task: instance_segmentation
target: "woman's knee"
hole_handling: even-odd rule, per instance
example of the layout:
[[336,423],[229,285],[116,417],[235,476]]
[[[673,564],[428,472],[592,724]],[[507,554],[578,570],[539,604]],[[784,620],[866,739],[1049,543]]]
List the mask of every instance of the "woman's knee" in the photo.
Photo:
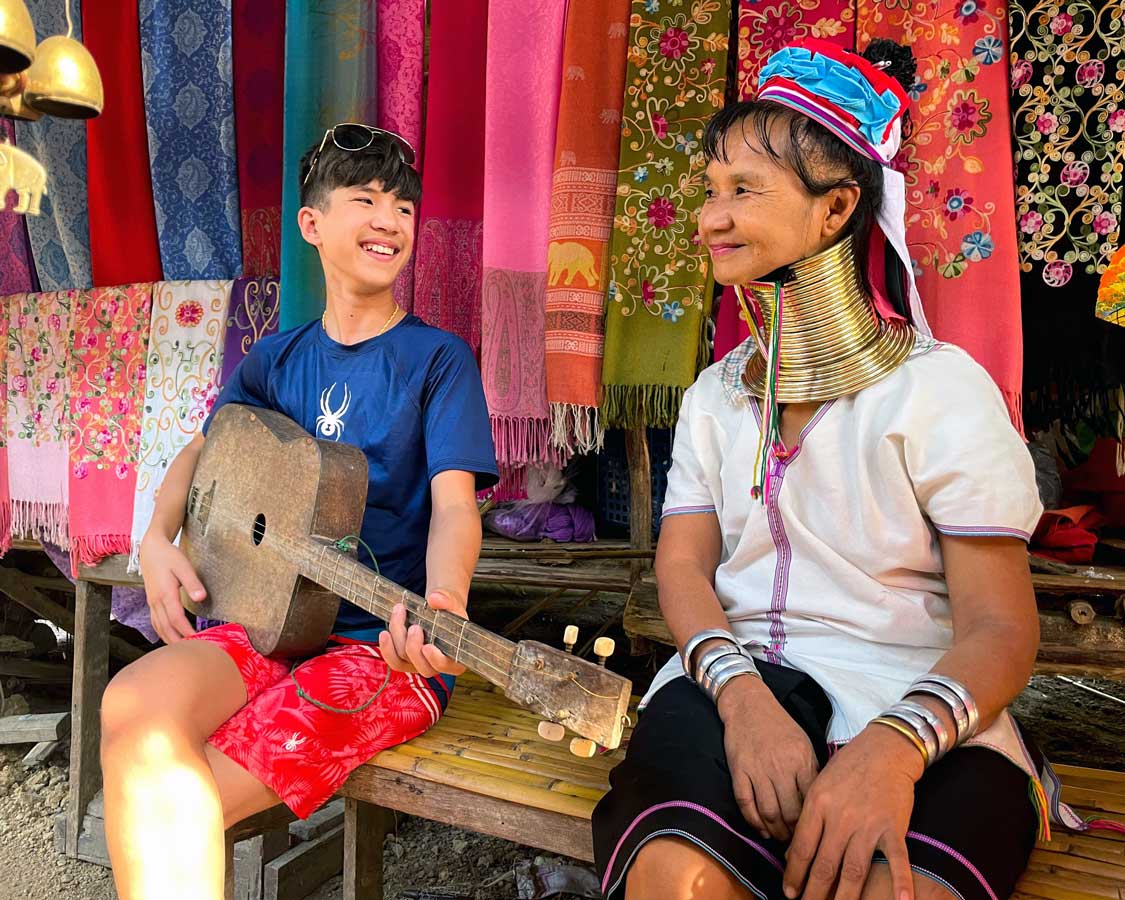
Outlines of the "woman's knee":
[[672,900],[746,900],[751,896],[731,873],[710,854],[687,841],[672,837],[660,837],[650,841],[641,848],[629,868],[626,884],[626,900],[648,900],[652,898],[664,898]]

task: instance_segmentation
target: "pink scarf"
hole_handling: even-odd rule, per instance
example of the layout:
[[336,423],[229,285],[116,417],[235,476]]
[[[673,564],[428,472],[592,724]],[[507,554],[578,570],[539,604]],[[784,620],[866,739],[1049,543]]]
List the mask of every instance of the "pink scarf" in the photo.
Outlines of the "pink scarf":
[[7,437],[5,423],[7,411],[8,388],[7,383],[6,364],[8,345],[8,298],[0,298],[0,371],[5,374],[0,386],[0,557],[10,549],[12,536],[11,529],[11,501],[9,485]]

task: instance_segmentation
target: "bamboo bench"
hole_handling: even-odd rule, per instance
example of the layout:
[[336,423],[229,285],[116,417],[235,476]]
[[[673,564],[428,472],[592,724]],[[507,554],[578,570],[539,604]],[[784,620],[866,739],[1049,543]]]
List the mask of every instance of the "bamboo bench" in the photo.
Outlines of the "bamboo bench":
[[[623,756],[623,749],[584,760],[572,756],[566,745],[544,742],[537,733],[538,718],[511,703],[481,679],[469,674],[460,678],[448,710],[438,724],[413,741],[381,753],[355,771],[341,791],[345,799],[344,848],[344,900],[382,900],[382,846],[389,824],[388,810],[410,814],[592,862],[591,812],[608,788],[608,773]],[[1073,834],[1058,828],[1049,842],[1039,842],[1015,897],[1021,900],[1125,900],[1125,835],[1111,833]],[[1125,820],[1125,773],[1059,766],[1065,797],[1082,815]]]

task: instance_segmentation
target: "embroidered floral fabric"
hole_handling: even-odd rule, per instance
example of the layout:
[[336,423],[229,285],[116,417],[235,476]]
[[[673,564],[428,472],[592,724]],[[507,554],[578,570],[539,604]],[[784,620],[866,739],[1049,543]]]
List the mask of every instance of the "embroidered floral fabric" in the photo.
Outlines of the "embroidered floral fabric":
[[738,95],[740,99],[750,99],[756,92],[760,69],[772,53],[799,39],[813,37],[831,41],[849,49],[854,49],[855,25],[855,10],[853,0],[741,0],[739,5],[738,52]]
[[241,278],[234,281],[230,304],[227,312],[220,387],[226,384],[233,373],[257,341],[266,336],[278,332],[280,297],[280,284],[278,278]]

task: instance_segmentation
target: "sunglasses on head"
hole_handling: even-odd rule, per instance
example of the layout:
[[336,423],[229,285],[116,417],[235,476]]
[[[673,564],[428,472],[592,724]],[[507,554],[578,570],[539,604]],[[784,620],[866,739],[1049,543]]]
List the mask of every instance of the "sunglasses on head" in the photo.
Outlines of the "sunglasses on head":
[[385,138],[395,147],[402,162],[413,167],[417,154],[409,141],[396,133],[360,123],[341,123],[327,129],[318,148],[311,161],[303,183],[307,183],[330,136],[337,149],[352,152],[365,150],[373,144],[377,138]]

